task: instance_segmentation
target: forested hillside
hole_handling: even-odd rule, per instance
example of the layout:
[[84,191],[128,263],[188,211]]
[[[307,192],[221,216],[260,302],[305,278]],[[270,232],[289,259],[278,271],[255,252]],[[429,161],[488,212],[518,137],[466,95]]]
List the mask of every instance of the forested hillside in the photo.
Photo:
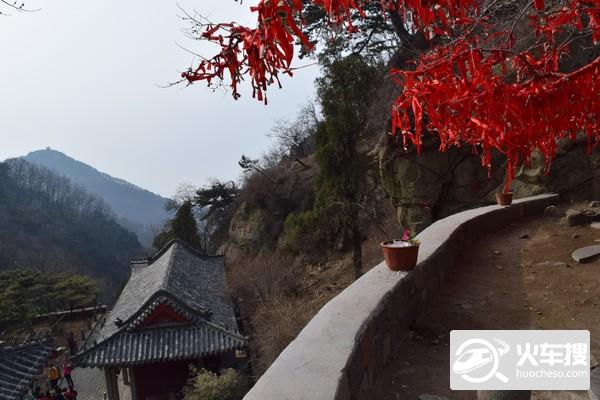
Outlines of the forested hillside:
[[30,162],[47,168],[70,179],[74,183],[80,185],[87,191],[100,197],[108,204],[114,213],[117,221],[127,229],[137,234],[138,238],[143,245],[149,245],[155,229],[160,228],[168,216],[165,207],[166,199],[154,193],[136,186],[128,182],[99,171],[88,165],[72,158],[61,152],[49,148],[31,152],[23,158]]
[[92,277],[98,282],[103,300],[109,300],[127,278],[129,271],[128,264],[131,259],[140,256],[142,249],[135,235],[122,227],[115,221],[109,207],[99,198],[89,194],[79,186],[45,168],[33,165],[21,159],[0,163],[0,270],[23,268],[35,269],[47,272],[63,272],[78,273]]
[[98,289],[94,282],[88,277],[77,275],[51,272],[43,273],[28,269],[19,269],[0,273],[0,332],[10,327],[27,326],[27,321],[39,314],[90,305],[98,294]]

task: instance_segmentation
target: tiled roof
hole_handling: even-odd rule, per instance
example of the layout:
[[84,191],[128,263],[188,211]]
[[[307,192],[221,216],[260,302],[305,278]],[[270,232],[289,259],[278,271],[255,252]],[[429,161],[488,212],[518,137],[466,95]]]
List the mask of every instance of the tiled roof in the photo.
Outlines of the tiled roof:
[[[145,262],[132,263],[132,275],[108,317],[105,324],[94,338],[97,343],[76,356],[74,362],[81,366],[99,366],[126,365],[194,358],[241,348],[245,345],[245,338],[238,333],[233,304],[225,280],[223,258],[203,256],[180,241],[172,241],[153,258]],[[161,304],[166,305],[189,322],[149,327],[139,325]]]
[[53,349],[49,340],[40,340],[20,345],[10,346],[5,346],[0,348],[0,398],[8,400],[17,399],[21,399],[22,395],[30,388],[31,384],[38,376],[46,364]]
[[126,366],[178,360],[195,359],[245,347],[245,338],[235,333],[227,331],[210,323],[200,321],[186,326],[177,325],[166,327],[146,328],[130,331],[125,329],[87,351],[85,351],[76,357],[78,366],[91,367]]
[[226,284],[223,257],[205,256],[199,253],[180,241],[176,240],[168,244],[151,259],[145,262],[132,263],[132,274],[116,303],[99,335],[100,338],[108,338],[119,328],[113,323],[117,318],[124,322],[131,318],[153,296],[160,291],[169,293],[181,301],[192,310],[210,312],[209,321],[232,330],[238,330],[232,301]]

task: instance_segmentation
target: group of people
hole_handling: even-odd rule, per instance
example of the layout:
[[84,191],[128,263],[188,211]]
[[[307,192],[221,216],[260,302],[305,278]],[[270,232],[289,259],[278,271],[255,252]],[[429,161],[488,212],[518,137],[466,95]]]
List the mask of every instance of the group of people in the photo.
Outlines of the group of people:
[[[71,375],[72,367],[68,360],[66,358],[62,365],[62,377],[56,364],[51,363],[48,368],[47,376],[48,382],[48,390],[44,392],[42,390],[39,386],[32,390],[30,398],[36,400],[77,400],[77,392],[74,388],[74,383]],[[67,387],[63,389],[62,382],[66,383]]]
[[77,392],[72,385],[67,388],[62,388],[58,387],[55,389],[44,392],[42,392],[39,386],[33,390],[31,398],[37,400],[77,400]]

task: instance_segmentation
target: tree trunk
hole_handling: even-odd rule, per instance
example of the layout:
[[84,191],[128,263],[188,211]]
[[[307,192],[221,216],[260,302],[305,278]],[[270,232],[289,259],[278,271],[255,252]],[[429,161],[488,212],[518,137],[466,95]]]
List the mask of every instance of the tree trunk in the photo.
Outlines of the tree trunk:
[[302,161],[298,158],[295,158],[294,160],[303,166],[305,170],[311,169],[311,166]]

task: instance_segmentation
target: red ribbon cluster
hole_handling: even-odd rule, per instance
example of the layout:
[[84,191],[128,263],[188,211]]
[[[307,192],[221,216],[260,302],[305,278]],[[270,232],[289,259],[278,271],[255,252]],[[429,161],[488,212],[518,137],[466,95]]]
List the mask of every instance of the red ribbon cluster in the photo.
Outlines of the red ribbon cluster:
[[207,24],[201,38],[216,44],[222,49],[217,55],[210,59],[202,59],[196,68],[187,70],[182,75],[188,82],[205,81],[210,86],[215,78],[222,82],[228,72],[233,96],[236,99],[240,97],[238,86],[246,74],[250,77],[253,90],[253,96],[266,103],[266,97],[264,93],[269,85],[279,81],[278,77],[279,73],[293,74],[290,67],[294,54],[294,44],[295,38],[299,38],[305,46],[312,46],[301,31],[293,16],[294,11],[302,5],[300,0],[294,0],[291,6],[284,1],[263,1],[250,10],[258,14],[258,27],[253,29],[233,23]]
[[[439,136],[441,152],[452,146],[469,146],[481,155],[483,165],[491,169],[492,150],[496,149],[506,155],[508,162],[505,190],[509,188],[518,166],[529,161],[534,151],[539,151],[544,157],[548,169],[556,151],[556,140],[565,137],[573,138],[580,133],[587,133],[590,149],[600,143],[600,57],[568,73],[561,72],[559,66],[561,58],[569,54],[571,43],[557,40],[568,32],[590,32],[593,42],[600,42],[600,0],[565,0],[564,7],[545,9],[544,0],[533,0],[533,11],[529,18],[537,39],[536,45],[526,50],[515,51],[513,32],[503,32],[486,18],[476,18],[480,0],[380,0],[382,12],[401,12],[429,37],[440,35],[456,38],[450,44],[438,47],[416,59],[414,70],[397,70],[392,73],[403,91],[394,104],[392,111],[392,134],[401,133],[406,145],[410,140],[419,150],[424,129]],[[228,73],[234,98],[239,98],[238,86],[244,76],[250,76],[255,98],[266,102],[265,90],[276,81],[280,73],[291,74],[295,39],[308,48],[311,44],[301,31],[301,11],[306,0],[261,0],[251,10],[259,15],[257,27],[253,29],[235,24],[206,24],[202,34],[203,38],[220,46],[221,51],[213,58],[201,60],[198,66],[185,72],[182,76],[190,83],[203,80],[211,85],[213,80],[223,81]],[[366,0],[312,0],[313,4],[323,7],[333,25],[344,26],[353,32],[352,17],[356,13],[364,15],[362,8]]]
[[[264,93],[271,84],[279,81],[278,77],[281,72],[292,76],[291,64],[294,54],[294,45],[296,40],[309,49],[313,46],[301,31],[301,19],[300,14],[303,8],[303,0],[260,0],[256,6],[250,7],[251,11],[257,13],[257,27],[253,29],[233,23],[206,24],[200,37],[219,46],[221,52],[209,59],[202,59],[195,68],[190,68],[181,75],[191,84],[198,81],[206,81],[210,87],[215,80],[220,82],[229,80],[234,99],[241,97],[237,87],[246,75],[250,77],[253,90],[253,97],[266,102]],[[427,2],[420,0],[381,0],[382,12],[393,10],[404,12],[414,9],[413,20],[416,26],[424,27],[433,23],[437,17],[446,19],[446,14],[466,19],[467,11],[474,4],[476,0],[438,0]],[[366,0],[314,0],[311,2],[325,9],[332,25],[343,26],[350,31],[356,31],[351,22],[353,13],[365,14],[362,8]],[[434,30],[440,31],[442,24]]]
[[[512,42],[508,46],[485,49],[492,43],[498,43],[498,37],[511,32],[497,32],[485,41],[482,37],[469,38],[464,37],[449,46],[441,47],[424,55],[418,60],[414,71],[399,70],[393,71],[404,92],[396,99],[392,112],[392,134],[402,133],[405,146],[409,140],[420,150],[423,129],[439,136],[441,152],[452,146],[468,146],[481,155],[482,165],[491,169],[492,149],[498,150],[507,157],[507,170],[504,190],[508,192],[516,170],[522,163],[528,164],[534,151],[543,154],[547,172],[555,155],[557,140],[566,137],[574,139],[579,133],[586,133],[590,150],[600,142],[600,57],[569,73],[561,73],[559,69],[560,58],[568,54],[570,49],[568,42],[556,43],[556,38],[568,28],[585,29],[581,18],[587,14],[592,37],[597,38],[600,32],[597,22],[598,6],[588,4],[584,7],[575,0],[569,6],[543,16],[537,15],[532,18],[536,31],[544,37],[532,48],[520,52],[511,50]],[[543,3],[539,0],[533,5],[543,8]]]

